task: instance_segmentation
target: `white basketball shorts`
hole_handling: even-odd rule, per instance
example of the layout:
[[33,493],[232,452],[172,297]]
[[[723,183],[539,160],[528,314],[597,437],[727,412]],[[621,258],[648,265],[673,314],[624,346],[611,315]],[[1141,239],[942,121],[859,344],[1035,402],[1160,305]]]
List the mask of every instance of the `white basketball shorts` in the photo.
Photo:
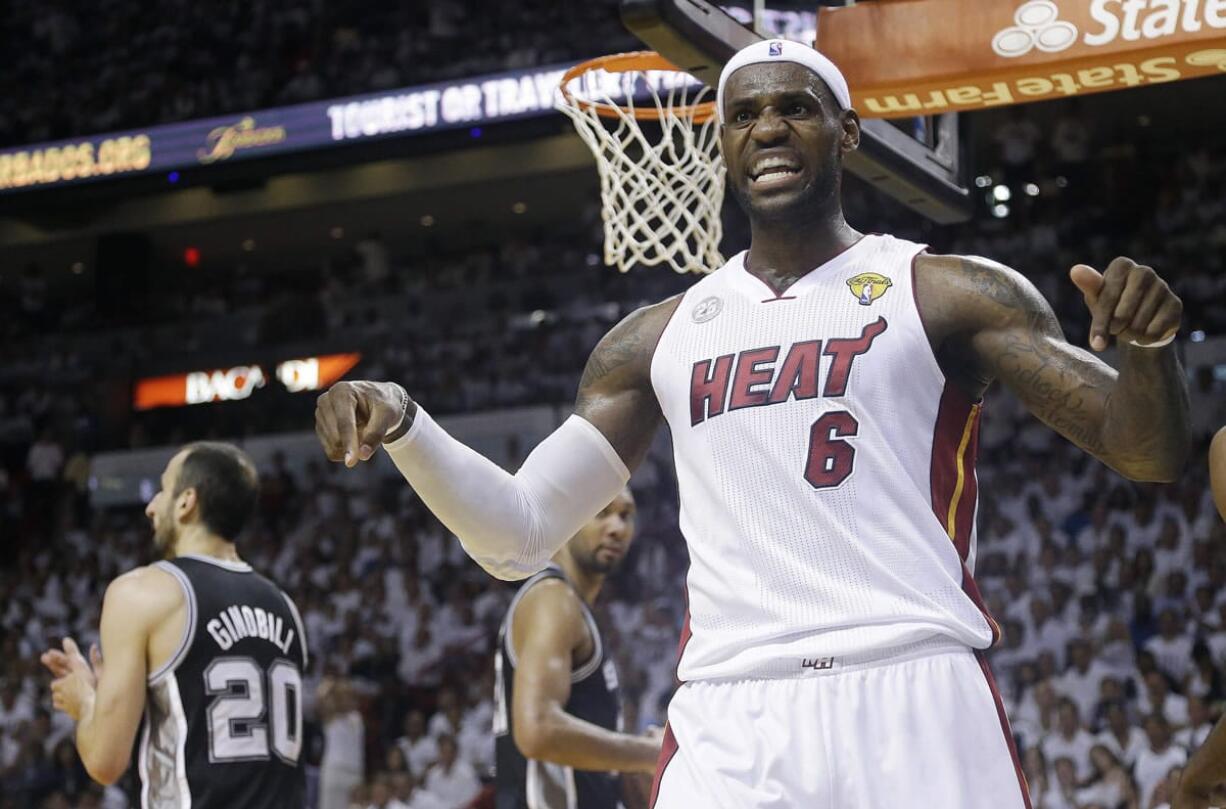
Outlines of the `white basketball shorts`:
[[1031,809],[1025,781],[993,677],[982,656],[964,646],[942,646],[940,651],[823,671],[817,664],[806,678],[693,682],[681,686],[670,704],[666,732],[651,803],[653,809],[888,809],[903,807],[954,809]]

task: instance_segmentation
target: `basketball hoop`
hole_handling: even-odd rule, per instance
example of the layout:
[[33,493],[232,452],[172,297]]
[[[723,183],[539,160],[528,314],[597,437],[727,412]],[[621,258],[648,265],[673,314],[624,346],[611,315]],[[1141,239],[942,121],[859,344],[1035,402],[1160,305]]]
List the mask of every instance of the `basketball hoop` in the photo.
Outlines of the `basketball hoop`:
[[570,118],[596,159],[601,187],[605,263],[624,273],[637,263],[647,266],[667,264],[677,272],[710,272],[725,263],[718,249],[722,236],[720,213],[724,193],[725,169],[718,147],[718,127],[711,90],[654,52],[642,51],[601,57],[578,64],[563,75],[555,106]]

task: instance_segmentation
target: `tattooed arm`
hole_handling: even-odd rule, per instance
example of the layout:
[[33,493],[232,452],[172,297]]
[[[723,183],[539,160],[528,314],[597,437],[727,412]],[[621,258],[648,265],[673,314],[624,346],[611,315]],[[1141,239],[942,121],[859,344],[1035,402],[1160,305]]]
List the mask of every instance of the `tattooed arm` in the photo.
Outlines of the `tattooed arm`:
[[[929,337],[948,378],[977,397],[993,379],[999,379],[1043,422],[1126,477],[1147,481],[1172,481],[1178,476],[1189,450],[1188,395],[1183,373],[1174,347],[1142,348],[1119,341],[1120,368],[1118,372],[1087,351],[1068,344],[1049,304],[1023,276],[1008,268],[982,258],[922,255],[916,262],[916,288]],[[1168,331],[1171,309],[1164,294],[1175,300],[1174,326],[1178,325],[1178,301],[1164,284],[1150,289],[1158,305],[1144,304],[1145,311],[1135,313],[1143,322],[1129,332],[1134,312],[1121,324],[1095,311],[1092,333],[1105,342],[1105,331],[1124,337],[1159,339]],[[1150,333],[1147,317],[1159,319]]]
[[635,311],[605,335],[590,356],[579,384],[575,413],[593,424],[606,438],[632,472],[644,457],[654,437],[662,416],[650,379],[650,367],[655,348],[664,329],[682,299],[680,295]]

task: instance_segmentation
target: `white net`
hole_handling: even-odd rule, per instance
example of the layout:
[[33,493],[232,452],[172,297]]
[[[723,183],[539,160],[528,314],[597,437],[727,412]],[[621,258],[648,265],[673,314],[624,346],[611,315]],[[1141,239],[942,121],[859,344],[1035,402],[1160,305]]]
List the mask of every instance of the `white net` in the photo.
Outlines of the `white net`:
[[[718,126],[710,103],[714,93],[689,75],[675,70],[618,67],[612,70],[588,69],[563,84],[556,107],[568,116],[596,158],[601,185],[605,263],[625,273],[633,266],[666,264],[678,272],[710,272],[725,263],[718,249],[722,236],[720,213],[725,187],[725,169],[718,147]],[[667,64],[652,53],[656,63]]]

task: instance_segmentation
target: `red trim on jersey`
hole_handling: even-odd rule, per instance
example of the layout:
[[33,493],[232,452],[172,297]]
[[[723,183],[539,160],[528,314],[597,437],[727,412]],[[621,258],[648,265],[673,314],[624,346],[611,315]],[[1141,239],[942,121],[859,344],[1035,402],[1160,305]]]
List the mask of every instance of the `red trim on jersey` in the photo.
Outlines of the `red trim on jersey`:
[[974,464],[977,456],[980,407],[967,394],[952,384],[947,383],[941,397],[934,431],[930,478],[932,508],[935,516],[954,544],[962,565],[962,588],[984,616],[991,629],[993,645],[999,640],[1001,633],[998,625],[988,610],[967,565],[977,502],[977,483]]
[[1027,782],[1024,773],[1009,722],[998,687],[984,653],[980,650],[975,650],[975,656],[983,672],[994,701],[1003,733],[1011,756],[1025,808],[1032,809],[1032,805]]
[[989,611],[974,579],[965,561],[962,561],[962,589],[982,613],[989,625],[992,635],[990,646],[995,646],[999,641],[1002,634],[999,626]]
[[692,636],[690,624],[690,614],[688,606],[688,588],[687,590],[686,597],[687,605],[679,640],[675,673],[675,678],[678,683],[682,682],[679,676],[679,670],[680,664],[687,646]]
[[654,356],[662,340],[663,336],[684,299],[686,293],[681,293],[676,296],[676,302],[657,338],[652,348],[648,365],[649,373],[650,378],[650,369],[654,361]]
[[[958,487],[958,448],[973,412],[973,403],[967,395],[953,384],[946,384],[941,397],[934,429],[930,472],[931,504],[934,514],[942,527],[948,532],[948,523],[950,507]],[[969,522],[959,521],[951,538],[958,550],[959,557],[965,561],[969,547],[969,530],[964,544],[959,542],[964,524],[969,528]],[[966,469],[963,465],[964,483],[965,488]]]
[[969,396],[955,385],[947,383],[943,391],[935,424],[930,472],[931,502],[934,514],[949,535],[963,561],[968,559],[977,501],[977,483],[975,469],[978,445],[979,421],[979,407]]
[[[769,290],[773,297],[760,302],[764,303],[776,300],[787,299],[785,295],[788,289],[780,290],[776,289],[774,285],[750,271],[743,260],[741,268],[749,277],[759,282]],[[860,243],[868,235],[881,235],[879,234],[861,234],[857,239],[821,264],[809,271],[806,275],[821,269]]]
[[[666,722],[661,749],[648,805],[649,809],[654,809],[658,798],[659,791],[664,773],[678,750],[678,746],[670,724]],[[1029,809],[1029,803],[1026,808]]]

